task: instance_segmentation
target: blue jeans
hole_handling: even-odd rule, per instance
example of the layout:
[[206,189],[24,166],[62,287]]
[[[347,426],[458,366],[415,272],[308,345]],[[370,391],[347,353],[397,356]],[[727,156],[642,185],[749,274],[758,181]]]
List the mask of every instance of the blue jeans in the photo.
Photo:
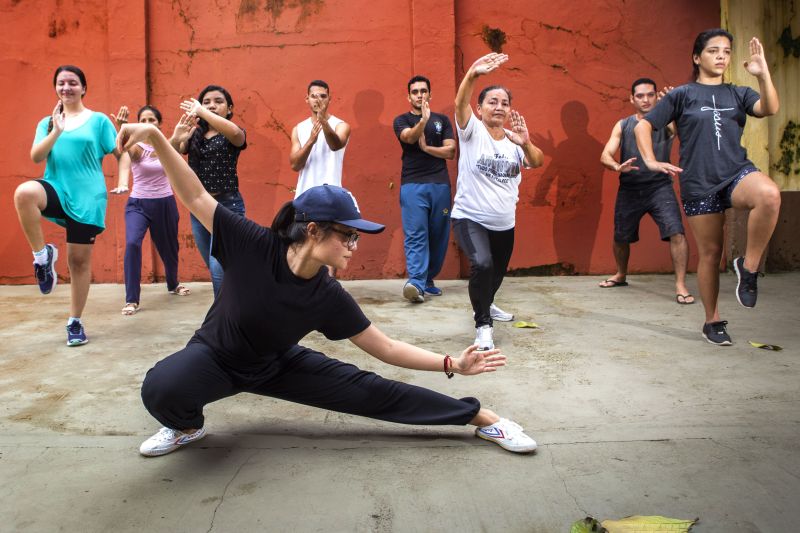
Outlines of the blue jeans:
[[[214,295],[215,299],[219,294],[222,284],[224,271],[220,263],[210,254],[212,241],[212,234],[191,214],[191,224],[196,246],[202,257],[210,272]],[[245,216],[245,206],[239,191],[234,192],[224,193],[217,198],[219,203],[234,213]]]
[[401,186],[400,195],[402,222],[405,237],[404,244],[409,281],[422,291],[427,286],[433,285],[433,281],[442,268],[449,240],[450,223],[451,191],[449,184],[431,184],[409,183]]

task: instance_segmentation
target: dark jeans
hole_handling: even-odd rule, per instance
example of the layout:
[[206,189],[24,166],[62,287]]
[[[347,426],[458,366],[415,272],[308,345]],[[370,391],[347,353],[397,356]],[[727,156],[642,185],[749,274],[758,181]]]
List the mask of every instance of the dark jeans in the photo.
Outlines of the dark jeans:
[[476,398],[457,399],[420,387],[386,379],[374,373],[361,370],[353,365],[330,358],[321,353],[297,345],[283,354],[266,358],[258,368],[236,369],[222,363],[207,345],[195,341],[161,361],[148,371],[141,389],[142,400],[148,411],[164,426],[179,430],[202,428],[204,424],[203,407],[209,403],[243,392],[272,397],[325,409],[398,423],[424,425],[465,425],[475,417],[481,407]]
[[140,303],[140,286],[142,259],[142,243],[148,228],[153,243],[164,265],[168,291],[174,290],[178,284],[178,230],[179,214],[174,195],[163,198],[147,199],[129,198],[125,208],[126,242],[124,261],[124,272],[126,292],[126,302]]
[[514,243],[514,228],[503,231],[492,231],[469,219],[453,219],[453,228],[456,240],[460,248],[468,257],[470,264],[469,295],[474,312],[476,327],[493,324],[490,315],[490,307],[494,300],[495,294],[501,285],[513,251]]

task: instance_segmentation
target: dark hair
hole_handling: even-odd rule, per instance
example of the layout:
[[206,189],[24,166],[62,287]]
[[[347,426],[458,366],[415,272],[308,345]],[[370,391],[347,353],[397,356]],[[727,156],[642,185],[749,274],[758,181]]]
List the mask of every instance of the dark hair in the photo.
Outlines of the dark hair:
[[323,88],[329,93],[330,93],[329,85],[328,85],[325,81],[321,80],[316,79],[318,80],[312,80],[308,85],[307,90],[307,94],[310,93],[310,89],[315,86]]
[[632,83],[631,88],[631,95],[635,95],[635,89],[638,85],[643,84],[648,84],[653,86],[657,91],[657,86],[656,82],[649,78],[639,78]]
[[[188,146],[188,152],[198,154],[203,140],[209,128],[208,122],[203,119],[199,119],[197,127],[191,137]],[[202,103],[204,96],[208,93],[214,91],[221,92],[225,98],[228,106],[228,115],[224,118],[229,119],[233,115],[232,108],[234,105],[231,95],[224,87],[216,85],[207,85],[200,93],[197,99]]]
[[[77,75],[84,90],[84,95],[86,91],[87,85],[86,78],[82,70],[76,66],[70,65],[60,65],[55,71],[53,78],[53,84],[55,88],[58,76],[61,72],[66,71],[73,73]],[[53,126],[53,121],[51,117],[48,123],[47,133],[49,134],[52,130]]]
[[[305,221],[301,222],[295,221],[296,211],[292,201],[289,201],[284,204],[275,216],[271,225],[271,229],[286,245],[297,244],[302,244],[308,238],[307,229],[309,222]],[[322,222],[317,221],[315,222],[320,229],[323,237],[330,233],[333,223],[324,221]]]
[[407,88],[408,93],[410,94],[410,89],[412,84],[420,82],[425,82],[430,93],[431,89],[431,85],[430,81],[426,76],[416,75],[408,81]]
[[733,35],[727,31],[721,28],[715,28],[713,29],[706,30],[697,35],[693,46],[692,57],[692,66],[693,68],[692,81],[696,81],[699,76],[699,66],[694,61],[694,56],[700,56],[710,40],[715,37],[726,37],[733,47]]
[[162,116],[160,111],[155,107],[151,105],[145,105],[138,110],[137,115],[137,121],[141,119],[141,116],[143,112],[148,110],[152,112],[159,123],[159,125],[162,121]]
[[511,103],[512,97],[510,90],[504,86],[498,85],[492,85],[486,87],[479,93],[478,100],[478,105],[482,104],[482,103],[485,98],[487,93],[490,91],[499,89],[504,91],[507,95],[509,100],[509,104]]

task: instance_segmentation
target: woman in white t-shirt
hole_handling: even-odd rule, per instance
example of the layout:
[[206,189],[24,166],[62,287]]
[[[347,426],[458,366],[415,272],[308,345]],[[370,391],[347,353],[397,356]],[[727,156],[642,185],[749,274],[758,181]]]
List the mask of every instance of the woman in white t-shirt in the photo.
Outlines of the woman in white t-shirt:
[[[476,79],[495,70],[508,60],[507,54],[491,53],[476,60],[469,69],[459,87],[455,102],[455,116],[460,147],[459,153],[457,189],[451,216],[457,243],[470,260],[469,294],[473,309],[476,328],[476,344],[480,350],[494,349],[492,319],[510,321],[514,317],[493,304],[494,297],[501,284],[513,250],[514,238],[515,212],[522,167],[535,168],[543,164],[543,153],[531,142],[524,118],[515,110],[511,110],[511,93],[507,88],[497,85],[488,86],[480,92],[476,108],[477,116],[471,111],[470,102]],[[510,119],[511,131],[503,128]]]

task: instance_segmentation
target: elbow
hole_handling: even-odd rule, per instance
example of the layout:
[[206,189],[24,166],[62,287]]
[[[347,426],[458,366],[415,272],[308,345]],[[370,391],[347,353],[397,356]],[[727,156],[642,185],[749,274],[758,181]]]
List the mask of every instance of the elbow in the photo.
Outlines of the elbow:
[[30,154],[30,157],[33,163],[37,164],[41,162],[43,159],[39,154],[32,150]]
[[455,158],[455,150],[452,150],[445,155],[445,159],[450,160],[454,160]]
[[305,165],[297,164],[299,163],[290,162],[291,169],[295,172],[299,172],[303,167]]

